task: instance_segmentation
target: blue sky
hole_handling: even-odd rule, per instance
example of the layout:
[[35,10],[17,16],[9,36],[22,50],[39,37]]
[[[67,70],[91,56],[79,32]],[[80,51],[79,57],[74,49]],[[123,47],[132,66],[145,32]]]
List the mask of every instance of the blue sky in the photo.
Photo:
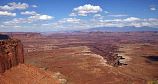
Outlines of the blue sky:
[[79,30],[97,27],[119,27],[132,26],[140,28],[145,26],[150,27],[158,28],[158,0],[0,0],[0,31],[6,32],[19,31],[25,32],[29,31],[34,32],[40,32],[70,30]]

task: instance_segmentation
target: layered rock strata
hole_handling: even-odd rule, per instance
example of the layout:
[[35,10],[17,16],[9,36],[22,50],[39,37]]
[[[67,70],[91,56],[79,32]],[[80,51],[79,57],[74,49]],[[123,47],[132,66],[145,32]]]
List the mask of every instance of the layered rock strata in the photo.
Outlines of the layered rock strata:
[[23,46],[20,40],[15,39],[11,39],[10,38],[6,39],[0,39],[0,73],[2,73],[11,68],[14,66],[18,65],[20,63],[24,63],[24,59]]

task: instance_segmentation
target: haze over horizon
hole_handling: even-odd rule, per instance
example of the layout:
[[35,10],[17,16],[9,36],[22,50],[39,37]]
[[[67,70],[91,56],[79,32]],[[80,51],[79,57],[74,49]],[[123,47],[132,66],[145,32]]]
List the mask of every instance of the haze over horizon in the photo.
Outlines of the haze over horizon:
[[0,31],[3,32],[34,32],[38,32],[59,31],[80,30],[81,30],[98,27],[122,27],[122,28],[127,26],[140,28],[145,27],[154,28],[158,28],[158,0],[105,0],[68,0],[70,1],[62,0],[51,0],[53,1],[47,0],[0,0]]

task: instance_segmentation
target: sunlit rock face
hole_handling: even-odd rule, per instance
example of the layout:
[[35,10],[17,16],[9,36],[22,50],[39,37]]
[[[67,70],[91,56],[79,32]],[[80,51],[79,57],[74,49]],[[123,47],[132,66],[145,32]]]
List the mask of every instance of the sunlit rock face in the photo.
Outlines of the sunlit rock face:
[[9,36],[5,35],[0,35],[0,73],[2,73],[14,66],[18,65],[20,63],[24,63],[24,59],[23,46],[20,40],[15,39],[11,39]]

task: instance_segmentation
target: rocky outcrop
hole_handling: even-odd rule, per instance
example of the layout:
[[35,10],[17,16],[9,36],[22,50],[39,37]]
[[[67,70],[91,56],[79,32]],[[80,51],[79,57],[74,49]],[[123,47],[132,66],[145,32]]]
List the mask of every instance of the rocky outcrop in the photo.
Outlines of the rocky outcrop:
[[2,73],[14,66],[18,65],[20,63],[24,63],[24,59],[23,46],[20,40],[15,39],[5,38],[8,36],[0,35],[0,37],[3,37],[3,39],[0,39],[0,73]]

